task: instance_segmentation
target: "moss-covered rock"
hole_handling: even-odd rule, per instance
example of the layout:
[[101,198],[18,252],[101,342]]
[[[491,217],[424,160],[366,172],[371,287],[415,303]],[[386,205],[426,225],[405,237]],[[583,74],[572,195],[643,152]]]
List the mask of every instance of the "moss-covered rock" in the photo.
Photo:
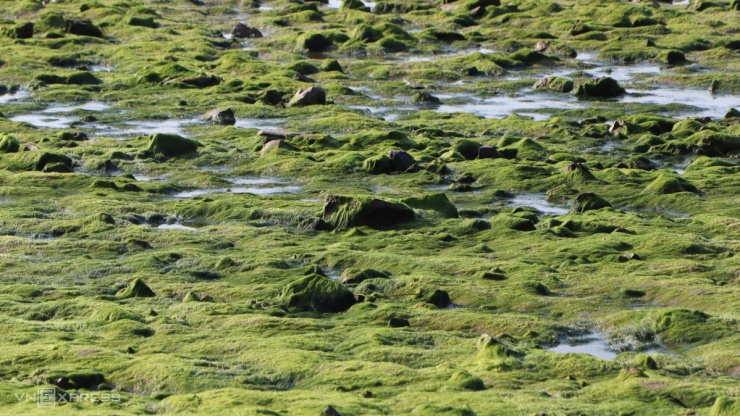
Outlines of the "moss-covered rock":
[[586,192],[580,194],[576,196],[571,206],[570,213],[582,213],[593,210],[598,210],[604,208],[611,207],[611,204],[607,201],[594,193]]
[[156,154],[160,154],[169,157],[175,157],[190,154],[197,152],[199,145],[199,143],[193,140],[185,138],[180,135],[157,133],[149,136],[149,142],[148,149]]
[[320,275],[313,274],[299,279],[287,285],[282,291],[281,296],[281,300],[288,308],[299,311],[328,312],[332,313],[344,311],[350,308],[356,301],[354,295],[340,284]]
[[516,216],[502,213],[495,216],[490,219],[491,224],[495,228],[501,228],[514,230],[521,231],[533,231],[536,229],[535,222],[529,219],[523,218]]
[[325,201],[323,219],[336,228],[346,228],[356,226],[386,227],[415,220],[414,211],[407,204],[366,197],[353,197],[333,195],[328,195]]
[[568,79],[560,77],[546,77],[539,80],[533,85],[533,89],[545,89],[557,92],[568,93],[572,91],[574,86],[574,82]]
[[619,84],[617,81],[609,77],[606,77],[580,84],[578,86],[572,93],[581,98],[613,98],[622,95],[626,92]]

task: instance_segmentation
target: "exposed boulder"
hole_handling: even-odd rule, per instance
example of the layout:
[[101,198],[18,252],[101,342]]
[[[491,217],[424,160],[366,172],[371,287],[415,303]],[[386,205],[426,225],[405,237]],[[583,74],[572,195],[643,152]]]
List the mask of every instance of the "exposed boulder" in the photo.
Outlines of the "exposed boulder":
[[410,154],[405,151],[399,150],[391,150],[388,154],[391,164],[391,170],[395,172],[412,172],[419,169],[416,161]]
[[271,140],[266,143],[263,147],[261,151],[261,156],[264,157],[268,155],[271,152],[277,149],[293,149],[293,147],[288,144],[285,140],[280,139],[276,140]]
[[322,105],[326,104],[326,94],[325,90],[319,87],[309,87],[307,90],[299,89],[291,99],[288,105],[290,107],[300,107],[312,105]]
[[281,294],[281,299],[288,308],[299,311],[327,312],[334,313],[344,311],[348,309],[356,303],[354,294],[338,283],[318,274],[312,274],[299,279],[287,285],[283,290]]
[[573,81],[560,77],[546,77],[539,80],[533,85],[533,89],[547,89],[552,91],[559,92],[567,93],[572,91],[574,86]]
[[4,30],[5,35],[10,38],[17,39],[29,39],[33,37],[34,33],[34,24],[31,22],[25,22],[27,23],[20,24]]
[[375,198],[328,195],[325,202],[323,214],[323,219],[336,228],[346,228],[356,226],[385,227],[415,220],[414,211],[408,205],[398,202],[387,201]]
[[215,109],[205,114],[203,118],[208,121],[218,124],[225,125],[234,125],[236,122],[235,116],[233,110],[229,109],[221,110],[223,109]]
[[177,80],[181,83],[199,88],[204,88],[216,86],[220,84],[223,81],[222,78],[215,75],[208,75],[202,74],[191,77],[187,77]]
[[65,22],[65,32],[71,34],[81,36],[99,37],[103,37],[103,33],[98,27],[93,24],[91,20],[87,19],[66,19]]
[[247,38],[262,38],[263,36],[262,32],[255,28],[250,27],[242,23],[237,23],[234,27],[231,32],[231,34],[234,38],[238,38],[242,39]]
[[479,148],[478,155],[478,159],[487,159],[502,158],[503,156],[497,149],[496,147],[489,145],[484,145]]

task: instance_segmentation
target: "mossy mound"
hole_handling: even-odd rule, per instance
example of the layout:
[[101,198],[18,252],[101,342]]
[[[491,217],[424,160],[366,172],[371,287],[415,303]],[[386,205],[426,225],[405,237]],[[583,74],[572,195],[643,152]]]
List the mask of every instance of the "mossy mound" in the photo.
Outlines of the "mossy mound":
[[699,190],[693,185],[684,179],[667,175],[660,175],[643,190],[643,193],[657,195],[670,194],[682,192],[686,192],[699,193]]
[[520,231],[533,231],[536,229],[535,222],[529,219],[507,214],[501,214],[497,215],[489,220],[494,228],[499,228],[515,230]]
[[147,286],[145,282],[138,278],[129,284],[127,288],[118,294],[118,298],[125,299],[137,297],[144,298],[151,297],[155,297],[156,295],[149,286]]
[[386,227],[415,220],[414,210],[404,203],[364,197],[352,197],[333,195],[328,195],[325,201],[323,219],[336,228],[345,228],[357,226]]
[[356,301],[354,295],[342,285],[316,273],[299,279],[289,284],[282,290],[281,299],[284,304],[291,309],[299,311],[327,312],[332,313],[344,311],[350,308]]
[[568,93],[572,91],[574,87],[574,82],[568,79],[560,77],[547,77],[537,81],[533,86],[533,89],[544,89],[556,92]]
[[485,390],[486,388],[484,383],[479,377],[475,376],[464,370],[458,370],[448,379],[448,383],[452,388],[465,390],[478,391]]
[[20,143],[15,137],[6,135],[2,135],[0,138],[0,153],[15,153],[19,151],[20,147]]
[[430,210],[438,212],[445,218],[458,218],[458,211],[454,204],[450,201],[445,193],[433,193],[418,197],[411,197],[402,199],[401,202],[413,208],[423,210]]
[[180,135],[157,133],[149,136],[149,142],[148,149],[156,154],[160,154],[169,157],[175,157],[195,153],[199,147],[199,143],[193,140],[185,138]]

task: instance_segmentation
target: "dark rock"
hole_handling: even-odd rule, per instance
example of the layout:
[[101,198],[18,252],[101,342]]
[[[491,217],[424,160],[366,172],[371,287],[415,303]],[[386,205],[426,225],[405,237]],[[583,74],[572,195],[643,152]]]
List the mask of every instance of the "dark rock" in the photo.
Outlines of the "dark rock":
[[68,389],[72,388],[72,384],[69,378],[69,377],[64,376],[62,377],[56,378],[53,383],[56,386],[62,389]]
[[418,169],[417,163],[413,157],[408,153],[404,151],[400,150],[390,150],[388,156],[391,163],[391,167],[392,171],[399,172],[409,172]]
[[288,105],[290,107],[299,107],[311,105],[322,105],[326,104],[326,94],[325,90],[319,87],[310,87],[304,91],[303,89],[299,89],[295,94],[290,101]]
[[257,99],[261,102],[266,104],[275,106],[282,102],[282,98],[285,94],[279,91],[275,90],[266,90],[261,92]]
[[220,109],[214,109],[204,115],[204,119],[218,124],[225,125],[234,125],[236,122],[235,116],[233,110],[229,109],[222,110]]
[[364,197],[350,197],[334,195],[327,195],[323,213],[323,219],[336,228],[344,228],[356,226],[385,227],[415,220],[414,210],[402,203]]
[[411,327],[410,323],[407,319],[392,317],[389,321],[389,326],[392,327],[396,328],[403,327]]
[[323,412],[322,414],[325,416],[342,416],[333,406],[329,405]]
[[80,36],[103,37],[103,34],[99,28],[93,24],[91,20],[87,19],[69,19],[65,21],[65,32],[71,34]]
[[644,157],[637,157],[630,160],[629,165],[628,165],[630,169],[636,169],[650,171],[657,169],[657,165],[650,160]]
[[445,308],[449,306],[451,302],[449,295],[446,291],[435,289],[433,290],[421,290],[417,296],[417,299],[419,299],[426,303],[434,305],[440,308]]
[[322,71],[329,72],[337,72],[344,73],[344,71],[342,67],[337,60],[333,59],[326,59],[322,64],[320,68]]
[[570,212],[573,213],[583,213],[592,210],[596,210],[608,207],[611,207],[611,204],[607,201],[593,193],[587,192],[586,193],[582,193],[576,196],[571,207]]
[[179,80],[179,82],[199,88],[205,88],[219,85],[223,80],[219,77],[215,75],[199,75],[197,76],[184,78]]
[[27,22],[22,24],[21,24],[5,30],[5,34],[9,37],[15,39],[29,39],[33,37],[34,33],[34,24],[31,22]]
[[502,158],[503,156],[494,146],[488,145],[484,145],[479,148],[478,154],[478,159],[485,159]]
[[239,23],[232,29],[231,33],[234,38],[238,38],[242,39],[247,38],[262,38],[263,34],[258,29],[247,26],[243,23]]
[[736,118],[740,118],[740,111],[734,108],[730,108],[724,117],[725,119]]

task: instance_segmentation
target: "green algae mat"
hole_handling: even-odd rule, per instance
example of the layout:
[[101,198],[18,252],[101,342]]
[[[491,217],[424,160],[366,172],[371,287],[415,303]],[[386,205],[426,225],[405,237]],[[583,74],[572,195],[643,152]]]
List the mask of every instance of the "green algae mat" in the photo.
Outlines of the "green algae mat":
[[740,415],[740,3],[736,1],[412,0],[364,1],[254,0],[0,0],[0,389],[1,415],[405,415]]

